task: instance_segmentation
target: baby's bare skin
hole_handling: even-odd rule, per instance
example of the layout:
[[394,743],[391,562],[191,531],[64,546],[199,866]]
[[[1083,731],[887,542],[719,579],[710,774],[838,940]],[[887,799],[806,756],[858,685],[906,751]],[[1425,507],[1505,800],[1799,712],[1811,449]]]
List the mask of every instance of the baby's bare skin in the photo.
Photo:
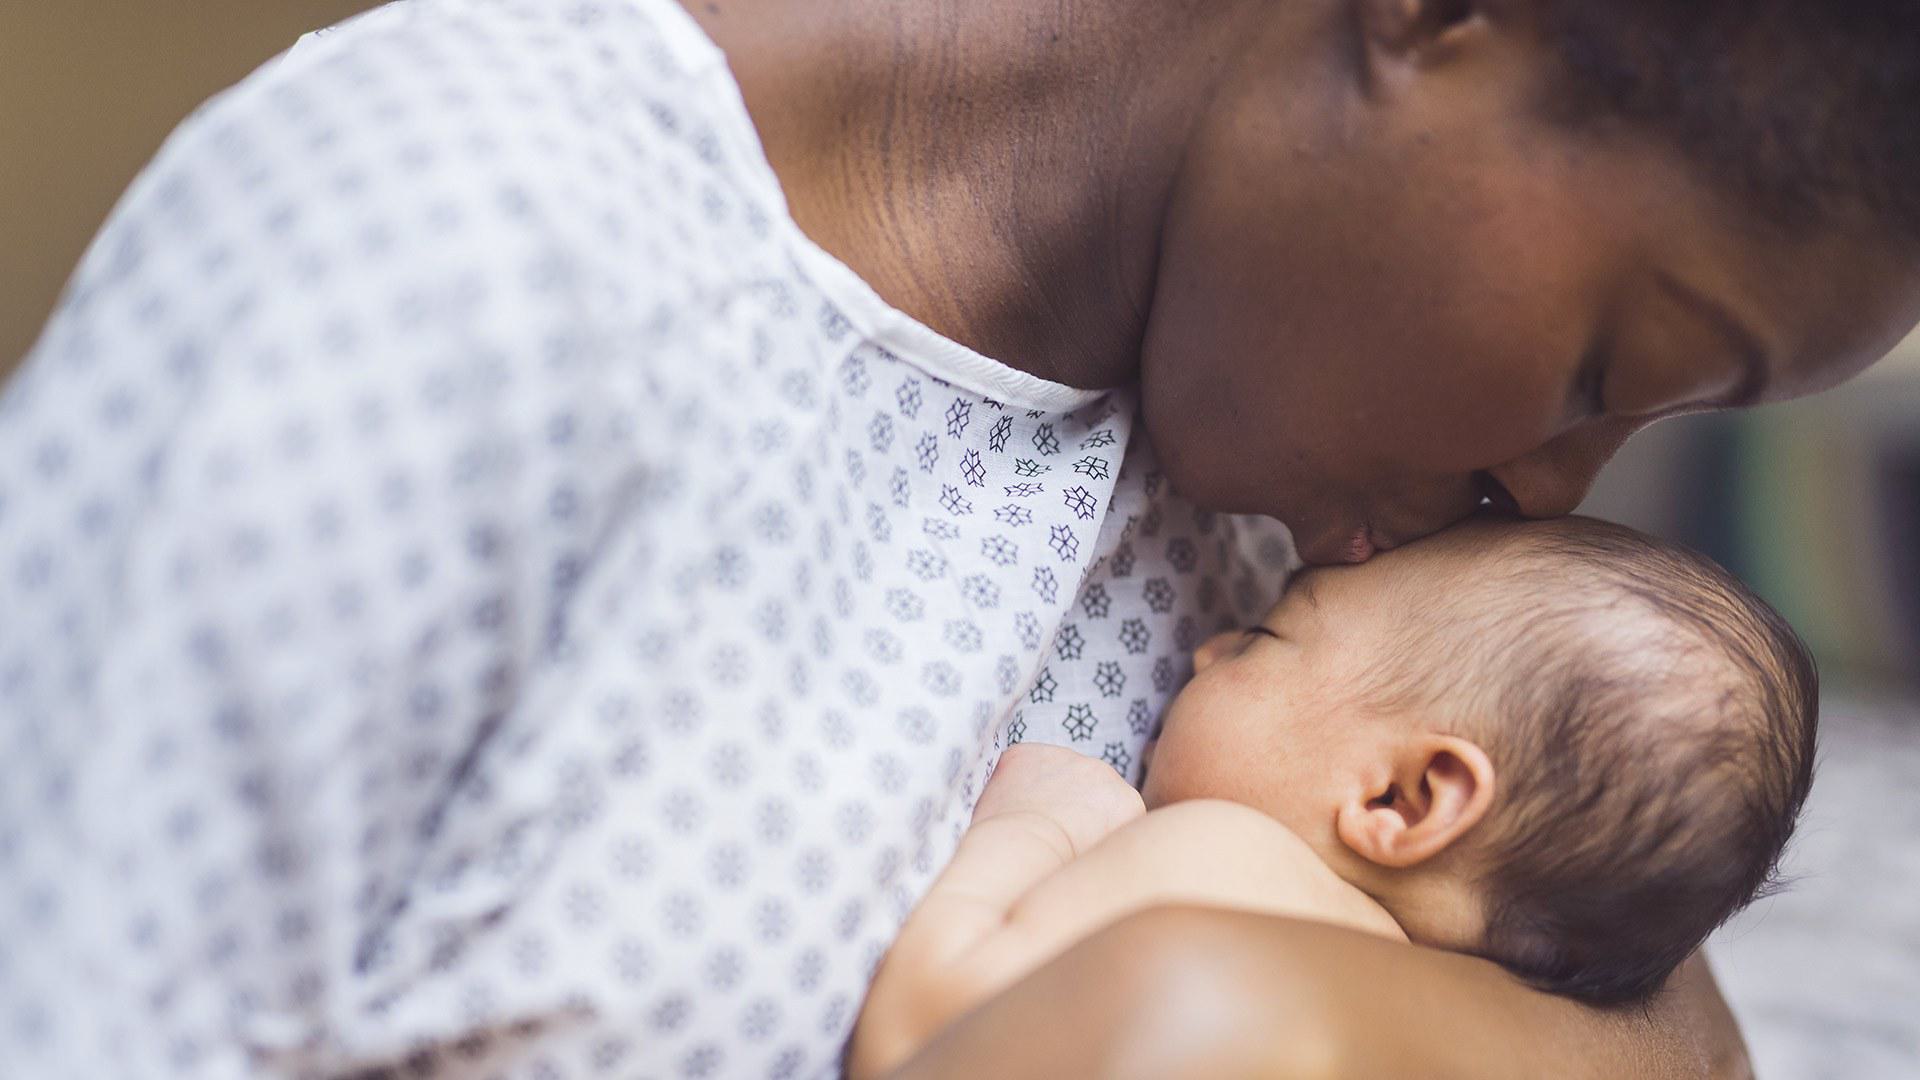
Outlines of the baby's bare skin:
[[848,1067],[853,1078],[879,1075],[901,1063],[941,1028],[1094,932],[1128,915],[1163,905],[1188,904],[1302,918],[1348,926],[1404,942],[1407,936],[1383,907],[1337,875],[1288,828],[1255,809],[1222,800],[1193,800],[1147,812],[1137,792],[1103,763],[1058,746],[1020,745],[1004,754],[954,858],[905,926],[876,977],[852,1044]]

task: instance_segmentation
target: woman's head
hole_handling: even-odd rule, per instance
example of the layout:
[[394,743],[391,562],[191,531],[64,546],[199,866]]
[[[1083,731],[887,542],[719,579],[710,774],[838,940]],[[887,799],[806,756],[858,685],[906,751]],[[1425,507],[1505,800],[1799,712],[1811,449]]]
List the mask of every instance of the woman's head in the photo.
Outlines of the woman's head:
[[1332,0],[1281,8],[1239,43],[1191,136],[1166,221],[1142,364],[1147,420],[1171,475],[1191,498],[1217,509],[1267,512],[1291,524],[1309,562],[1347,561],[1441,528],[1487,498],[1534,516],[1571,511],[1606,460],[1640,426],[1680,412],[1794,397],[1841,381],[1881,356],[1920,315],[1920,4],[1632,0],[1604,5],[1565,0]]

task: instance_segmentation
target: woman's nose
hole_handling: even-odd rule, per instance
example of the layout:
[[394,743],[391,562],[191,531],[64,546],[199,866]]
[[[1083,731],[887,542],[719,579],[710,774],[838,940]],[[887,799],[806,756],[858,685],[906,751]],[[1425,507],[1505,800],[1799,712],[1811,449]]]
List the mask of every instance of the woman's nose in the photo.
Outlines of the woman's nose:
[[1619,419],[1600,423],[1567,433],[1524,456],[1481,473],[1482,494],[1499,509],[1531,518],[1550,518],[1572,513],[1584,500],[1602,467],[1643,423]]

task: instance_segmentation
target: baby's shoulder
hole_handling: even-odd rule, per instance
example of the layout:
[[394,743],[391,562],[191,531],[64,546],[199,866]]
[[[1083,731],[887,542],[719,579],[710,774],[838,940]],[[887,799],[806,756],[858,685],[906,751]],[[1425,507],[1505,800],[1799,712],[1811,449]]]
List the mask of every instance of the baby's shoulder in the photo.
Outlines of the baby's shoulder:
[[1212,858],[1225,850],[1257,863],[1296,868],[1302,873],[1337,877],[1310,846],[1291,829],[1265,813],[1243,804],[1218,799],[1196,799],[1166,805],[1150,811],[1133,826],[1145,839],[1169,845],[1170,851],[1184,851],[1201,858]]
[[1154,809],[1115,836],[1139,845],[1136,855],[1149,859],[1169,881],[1207,882],[1215,903],[1331,922],[1405,941],[1401,928],[1376,901],[1337,874],[1304,839],[1287,826],[1254,808],[1223,799],[1189,800]]

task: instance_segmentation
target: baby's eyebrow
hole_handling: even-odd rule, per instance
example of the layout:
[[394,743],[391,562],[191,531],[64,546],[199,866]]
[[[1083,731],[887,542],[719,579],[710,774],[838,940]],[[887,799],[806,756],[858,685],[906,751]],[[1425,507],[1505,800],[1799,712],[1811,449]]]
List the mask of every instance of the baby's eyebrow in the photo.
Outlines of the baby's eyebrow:
[[1303,572],[1295,572],[1289,576],[1283,587],[1282,595],[1283,597],[1296,591],[1296,585],[1300,588],[1303,600],[1311,607],[1317,611],[1319,605],[1315,591],[1305,579],[1309,576]]

